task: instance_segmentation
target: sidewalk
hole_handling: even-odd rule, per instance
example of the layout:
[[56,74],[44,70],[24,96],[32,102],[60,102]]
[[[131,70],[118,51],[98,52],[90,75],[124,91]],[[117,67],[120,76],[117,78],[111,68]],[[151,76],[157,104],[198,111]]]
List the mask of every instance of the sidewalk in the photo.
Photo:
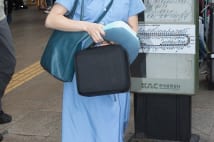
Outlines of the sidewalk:
[[[13,16],[13,21],[11,28],[13,34],[16,51],[17,62],[16,71],[17,77],[13,81],[14,83],[3,99],[3,107],[5,111],[13,116],[13,121],[8,124],[0,125],[0,132],[4,134],[4,138],[3,142],[60,142],[61,136],[61,110],[62,88],[62,83],[56,80],[45,72],[40,70],[38,66],[38,62],[51,31],[45,28],[44,25],[45,14],[34,7],[28,7],[30,9],[14,11]],[[192,96],[192,133],[200,135],[201,139],[200,142],[214,142],[214,91],[207,90],[205,78],[202,78],[200,82],[200,88],[196,96]],[[134,127],[133,123],[134,119],[133,112],[133,106],[130,119],[130,124],[127,133],[127,140],[134,132]],[[33,64],[36,66],[29,66]]]

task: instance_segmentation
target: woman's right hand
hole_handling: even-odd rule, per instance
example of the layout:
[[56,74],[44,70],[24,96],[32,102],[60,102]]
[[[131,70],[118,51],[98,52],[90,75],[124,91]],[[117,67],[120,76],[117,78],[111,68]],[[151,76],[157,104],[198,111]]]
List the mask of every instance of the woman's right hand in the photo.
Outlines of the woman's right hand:
[[91,37],[95,43],[100,43],[104,41],[103,36],[105,35],[104,28],[103,30],[104,25],[95,23],[87,22],[85,23],[85,27],[84,29]]

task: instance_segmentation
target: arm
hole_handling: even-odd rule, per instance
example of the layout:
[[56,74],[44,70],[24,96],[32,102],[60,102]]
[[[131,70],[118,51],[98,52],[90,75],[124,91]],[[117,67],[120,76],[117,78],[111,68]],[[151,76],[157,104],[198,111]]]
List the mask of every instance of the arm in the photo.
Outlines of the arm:
[[138,16],[136,15],[134,16],[132,16],[128,18],[128,23],[131,28],[137,33],[138,29]]
[[103,25],[89,22],[85,21],[79,21],[70,19],[64,16],[64,15],[67,11],[67,9],[61,5],[59,4],[55,4],[50,12],[47,17],[45,21],[45,26],[48,28],[50,28],[65,31],[83,31],[88,32],[88,33],[96,43],[98,42],[102,42],[103,40],[102,35],[104,35],[105,34],[103,29]]

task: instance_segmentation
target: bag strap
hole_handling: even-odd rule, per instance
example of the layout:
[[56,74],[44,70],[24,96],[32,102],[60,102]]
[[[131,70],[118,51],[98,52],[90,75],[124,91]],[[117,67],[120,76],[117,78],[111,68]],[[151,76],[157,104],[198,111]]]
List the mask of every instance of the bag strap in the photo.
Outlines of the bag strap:
[[75,0],[74,4],[71,11],[69,15],[69,17],[73,17],[76,10],[78,4],[78,0]]
[[[108,4],[105,11],[99,16],[97,20],[95,20],[95,23],[99,23],[106,14],[110,8],[113,2],[113,0],[111,0]],[[68,17],[73,17],[75,13],[78,3],[79,0],[75,0],[74,4],[71,11],[69,15],[71,15]],[[84,12],[84,0],[82,0],[81,7],[81,11],[80,20],[84,19],[83,18]]]

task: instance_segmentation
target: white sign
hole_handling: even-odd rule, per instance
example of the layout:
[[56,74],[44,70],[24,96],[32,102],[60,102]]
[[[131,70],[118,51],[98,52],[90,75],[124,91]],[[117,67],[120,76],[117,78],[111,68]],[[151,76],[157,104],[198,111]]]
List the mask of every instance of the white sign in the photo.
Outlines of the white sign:
[[195,25],[185,25],[159,24],[140,24],[139,27],[138,35],[140,39],[141,45],[141,47],[140,52],[147,53],[168,53],[195,54],[196,50],[195,43]]
[[144,3],[146,7],[145,14],[145,21],[146,23],[150,22],[157,23],[193,23],[194,19],[194,0],[144,0]]

